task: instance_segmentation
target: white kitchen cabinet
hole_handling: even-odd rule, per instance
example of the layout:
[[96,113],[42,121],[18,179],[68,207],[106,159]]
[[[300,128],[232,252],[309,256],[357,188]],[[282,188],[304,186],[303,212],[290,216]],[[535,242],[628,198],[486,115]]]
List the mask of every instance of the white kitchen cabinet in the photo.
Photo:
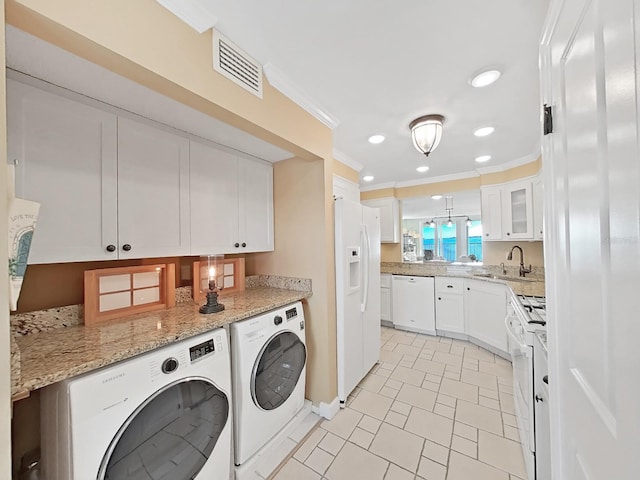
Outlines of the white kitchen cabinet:
[[502,240],[502,211],[503,207],[502,196],[502,185],[490,185],[492,186],[482,187],[481,192],[482,227],[484,240]]
[[118,122],[118,229],[119,259],[186,255],[190,254],[189,201],[189,143],[187,139],[141,122],[119,117]]
[[533,239],[533,218],[532,185],[530,180],[521,180],[523,181],[512,182],[504,185],[503,190],[503,238],[508,240],[513,239]]
[[381,294],[381,320],[385,322],[392,322],[392,301],[391,297],[392,281],[392,275],[382,273],[380,282]]
[[544,193],[543,190],[543,180],[540,174],[533,180],[533,234],[534,240],[543,240],[544,237],[543,232],[544,205],[543,198]]
[[[117,258],[117,151],[117,119],[115,115],[9,79],[7,83],[8,160],[16,163],[16,196],[41,203],[39,216],[28,260],[30,264],[113,259]],[[108,245],[113,245],[114,252],[107,251]]]
[[464,279],[447,277],[435,277],[435,304],[436,328],[438,332],[447,332],[465,334],[464,309]]
[[18,196],[42,203],[29,260],[29,264],[169,256],[189,254],[189,215],[188,140],[141,122],[130,120],[54,93],[9,80],[8,105],[9,159],[16,161],[16,192]]
[[193,255],[212,253],[230,254],[273,250],[273,170],[271,164],[242,158],[232,152],[208,143],[192,141],[190,145],[191,251]]
[[435,334],[434,277],[419,277],[394,275],[392,279],[392,315],[394,327],[411,331],[422,333]]
[[384,198],[362,201],[361,203],[370,207],[379,208],[380,213],[381,243],[400,243],[400,219],[399,200],[390,196],[389,198]]
[[465,279],[465,292],[464,292],[466,332],[469,336],[503,352],[507,352],[507,333],[505,327],[505,319],[507,311],[507,289],[505,285],[479,280]]

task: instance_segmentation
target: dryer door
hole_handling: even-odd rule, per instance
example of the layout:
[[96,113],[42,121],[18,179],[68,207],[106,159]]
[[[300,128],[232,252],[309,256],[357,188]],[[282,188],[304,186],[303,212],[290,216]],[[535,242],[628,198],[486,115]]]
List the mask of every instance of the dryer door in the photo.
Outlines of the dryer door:
[[260,408],[264,410],[273,410],[283,404],[293,392],[304,368],[306,360],[306,347],[297,335],[291,332],[286,331],[278,333],[268,340],[260,352],[255,363],[251,380],[251,391],[254,402]]
[[115,436],[102,462],[98,475],[98,480],[192,480],[205,464],[212,453],[229,417],[229,402],[227,396],[208,380],[195,378],[176,382],[167,386],[150,397],[130,416]]

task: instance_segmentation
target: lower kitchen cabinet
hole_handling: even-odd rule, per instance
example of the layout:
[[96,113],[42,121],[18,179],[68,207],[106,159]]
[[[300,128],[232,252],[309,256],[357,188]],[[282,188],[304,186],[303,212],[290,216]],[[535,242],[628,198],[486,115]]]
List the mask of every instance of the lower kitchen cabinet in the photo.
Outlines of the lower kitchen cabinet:
[[394,275],[392,279],[392,315],[394,327],[411,331],[422,333],[435,334],[434,277],[423,277]]
[[391,292],[392,284],[392,274],[381,274],[381,279],[380,283],[381,291],[380,289],[381,295],[380,294],[381,301],[381,321],[389,323],[392,322]]
[[478,280],[465,279],[465,289],[464,293],[466,332],[469,336],[503,352],[507,352],[507,334],[505,326],[505,319],[507,311],[507,289],[505,285]]
[[436,329],[440,332],[465,333],[464,310],[464,280],[459,278],[441,277],[435,277],[435,297]]

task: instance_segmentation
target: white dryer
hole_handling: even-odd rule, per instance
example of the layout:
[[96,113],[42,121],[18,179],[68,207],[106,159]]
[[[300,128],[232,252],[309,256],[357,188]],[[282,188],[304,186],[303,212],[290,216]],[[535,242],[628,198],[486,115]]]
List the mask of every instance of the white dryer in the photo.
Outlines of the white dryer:
[[205,480],[230,478],[232,465],[231,442],[232,435],[230,359],[226,331],[217,329],[87,374],[62,381],[43,389],[41,400],[42,452],[43,477],[49,480]]
[[305,327],[302,303],[297,303],[231,325],[231,334],[235,435],[235,465],[240,466],[259,451],[273,437],[288,424],[304,405],[306,362]]

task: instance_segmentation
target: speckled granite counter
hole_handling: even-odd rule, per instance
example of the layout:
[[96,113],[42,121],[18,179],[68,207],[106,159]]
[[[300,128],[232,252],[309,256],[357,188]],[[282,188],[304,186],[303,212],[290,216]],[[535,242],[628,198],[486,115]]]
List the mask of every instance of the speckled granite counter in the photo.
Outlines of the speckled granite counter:
[[534,267],[531,275],[522,280],[518,278],[518,268],[510,266],[506,267],[507,275],[513,277],[514,280],[490,278],[477,275],[480,274],[501,274],[501,266],[486,266],[479,267],[460,265],[461,266],[442,265],[444,264],[431,265],[427,263],[403,263],[383,262],[381,265],[381,273],[387,273],[399,275],[428,276],[438,276],[472,278],[471,279],[504,284],[508,285],[515,294],[522,295],[545,296],[545,289],[544,278],[541,267]]
[[223,312],[207,315],[198,313],[200,305],[191,301],[180,304],[171,309],[145,313],[127,317],[121,320],[93,326],[75,325],[15,337],[18,366],[12,370],[12,390],[12,395],[16,396],[76,375],[111,364],[177,341],[310,297],[310,283],[296,284],[293,288],[309,287],[306,291],[302,289],[295,290],[264,286],[269,280],[252,280],[253,287],[243,292],[226,295],[219,300],[227,307]]

